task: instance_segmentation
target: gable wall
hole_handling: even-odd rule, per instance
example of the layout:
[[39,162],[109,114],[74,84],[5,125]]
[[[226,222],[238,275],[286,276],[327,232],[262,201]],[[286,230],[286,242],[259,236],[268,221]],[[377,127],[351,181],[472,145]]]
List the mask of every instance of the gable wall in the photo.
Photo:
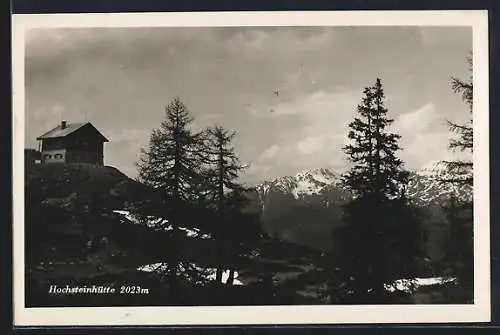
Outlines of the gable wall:
[[103,139],[99,132],[94,127],[89,124],[62,138],[51,138],[43,140],[42,145],[42,163],[56,163],[60,162],[77,163],[86,163],[103,165]]

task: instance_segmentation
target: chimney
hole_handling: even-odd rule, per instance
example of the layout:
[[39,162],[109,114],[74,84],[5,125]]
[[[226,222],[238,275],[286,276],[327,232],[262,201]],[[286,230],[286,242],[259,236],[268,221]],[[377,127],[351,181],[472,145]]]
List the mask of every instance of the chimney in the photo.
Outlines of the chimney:
[[62,120],[64,121],[61,121],[61,129],[65,129],[67,125],[66,121]]

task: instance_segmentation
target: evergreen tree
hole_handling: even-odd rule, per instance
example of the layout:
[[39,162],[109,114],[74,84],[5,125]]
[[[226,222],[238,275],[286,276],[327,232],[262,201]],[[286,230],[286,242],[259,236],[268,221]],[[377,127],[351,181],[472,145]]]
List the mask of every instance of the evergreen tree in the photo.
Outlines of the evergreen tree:
[[238,188],[229,192],[227,198],[227,224],[224,230],[226,245],[225,256],[227,254],[226,265],[229,270],[227,285],[232,287],[236,268],[242,263],[250,258],[251,254],[255,249],[259,248],[261,239],[262,229],[260,222],[260,215],[257,213],[253,213],[246,210],[249,200],[244,188]]
[[[354,197],[344,208],[344,220],[347,224],[338,234],[335,246],[337,257],[333,266],[336,270],[332,282],[337,289],[334,295],[346,294],[346,299],[355,302],[364,302],[375,301],[385,294],[384,284],[390,282],[406,272],[408,266],[413,262],[413,257],[419,252],[414,248],[406,249],[408,240],[412,240],[413,247],[419,235],[405,234],[405,230],[416,230],[418,225],[409,209],[404,190],[408,180],[408,172],[403,169],[403,163],[395,154],[400,149],[398,142],[400,136],[389,131],[388,126],[394,121],[387,116],[388,111],[384,105],[385,98],[381,80],[377,78],[375,85],[364,89],[362,102],[357,108],[358,116],[349,124],[350,130],[347,137],[352,141],[343,148],[353,166],[343,177],[343,185],[350,190]],[[394,263],[399,258],[398,266]]]
[[471,203],[464,203],[453,197],[444,207],[446,217],[450,226],[449,237],[446,251],[445,261],[453,271],[458,280],[458,283],[463,291],[462,293],[468,295],[473,294],[474,261],[473,257],[474,253],[473,248],[473,209]]
[[[473,100],[472,56],[468,56],[467,60],[471,74],[467,80],[463,80],[455,77],[451,77],[451,87],[456,94],[460,94],[463,101],[467,104],[471,116],[469,120],[462,124],[460,124],[447,120],[450,130],[455,136],[449,143],[449,149],[453,151],[468,152],[472,154],[473,150],[473,129],[472,122]],[[445,179],[444,181],[456,183],[460,185],[473,185],[472,164],[472,160],[457,159],[455,160],[445,162],[449,170],[454,177]]]
[[[208,161],[211,163],[208,168],[205,175],[208,187],[208,197],[212,202],[217,218],[213,228],[215,237],[217,240],[217,249],[216,254],[217,260],[216,283],[221,285],[223,272],[229,263],[229,259],[233,252],[230,248],[230,229],[229,224],[234,223],[231,219],[241,210],[244,203],[244,198],[242,194],[244,187],[235,181],[239,176],[239,172],[243,169],[231,143],[236,133],[227,130],[220,126],[215,126],[207,130],[208,139],[207,144]],[[234,269],[230,272],[234,275]],[[232,277],[230,281],[232,284]]]
[[[456,276],[461,288],[468,292],[469,296],[473,294],[473,276],[474,272],[473,245],[473,201],[459,201],[458,199],[452,198],[445,208],[450,229],[450,235],[446,259]],[[471,116],[468,122],[461,124],[448,121],[450,131],[456,136],[449,142],[449,149],[455,152],[458,151],[473,154],[473,130],[472,123],[473,101],[473,79],[471,74],[467,81],[454,77],[451,80],[451,86],[454,92],[460,95],[462,99],[467,105]],[[452,183],[457,185],[462,192],[472,192],[473,178],[473,163],[471,159],[458,159],[445,162],[452,177],[443,178],[441,182]],[[473,63],[472,58],[470,55],[467,59],[471,73]]]
[[351,142],[343,148],[353,166],[343,179],[346,186],[353,192],[356,197],[372,196],[382,200],[386,198],[392,198],[400,195],[402,185],[406,183],[408,173],[402,169],[403,163],[395,154],[400,149],[398,142],[400,135],[389,132],[387,128],[394,120],[387,117],[388,111],[384,105],[385,97],[381,81],[378,77],[375,86],[364,88],[362,103],[356,107],[359,115],[348,125],[351,129],[347,135]]
[[[181,270],[182,254],[181,250],[183,234],[178,227],[190,226],[185,214],[188,204],[198,199],[198,192],[202,179],[200,167],[202,163],[203,157],[200,150],[203,143],[201,133],[195,133],[189,128],[193,120],[186,107],[178,98],[174,98],[166,108],[165,113],[165,118],[157,129],[153,129],[150,135],[148,147],[141,149],[142,156],[137,163],[139,174],[139,181],[155,189],[159,196],[148,209],[148,214],[165,219],[163,221],[171,233],[171,241],[168,241],[168,250],[166,254],[168,268],[169,284],[172,292],[179,292],[179,282],[178,277]],[[182,269],[187,269],[189,264],[182,264]]]

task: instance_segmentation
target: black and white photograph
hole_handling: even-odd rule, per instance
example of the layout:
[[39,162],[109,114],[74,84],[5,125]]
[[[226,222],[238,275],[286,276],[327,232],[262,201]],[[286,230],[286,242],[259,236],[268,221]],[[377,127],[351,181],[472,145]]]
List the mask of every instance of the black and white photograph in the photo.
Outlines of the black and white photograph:
[[[194,323],[309,323],[419,321],[412,309],[424,304],[429,311],[422,321],[450,320],[477,321],[489,318],[489,235],[488,206],[488,148],[487,15],[479,10],[428,16],[422,12],[394,15],[378,13],[328,14],[273,13],[248,15],[232,13],[208,15],[204,22],[203,13],[175,16],[119,15],[50,15],[14,17],[14,146],[15,195],[14,240],[15,310],[24,315],[37,311],[41,314],[26,323],[52,323],[51,318],[73,311],[72,320],[60,318],[62,324],[78,324],[87,312],[107,324],[145,322],[151,324]],[[118,320],[102,306],[121,313]],[[136,312],[142,315],[139,321],[132,319]]]

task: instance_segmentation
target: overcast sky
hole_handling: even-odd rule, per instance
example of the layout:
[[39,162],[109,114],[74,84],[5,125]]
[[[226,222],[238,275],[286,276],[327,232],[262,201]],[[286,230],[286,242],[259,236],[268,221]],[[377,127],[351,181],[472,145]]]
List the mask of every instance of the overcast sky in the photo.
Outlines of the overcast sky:
[[273,177],[293,174],[305,168],[331,167],[341,171],[346,167],[345,157],[339,148],[344,144],[348,123],[353,117],[364,87],[373,84],[377,76],[382,79],[390,115],[395,119],[394,127],[402,135],[400,156],[410,169],[418,169],[430,161],[447,158],[449,134],[445,120],[463,120],[469,116],[466,106],[450,88],[450,76],[469,78],[466,58],[471,50],[472,32],[470,28],[366,27],[283,28],[87,28],[37,29],[29,32],[26,42],[26,147],[37,147],[35,138],[58,124],[62,117],[70,123],[89,120],[111,141],[105,144],[105,164],[114,166],[131,177],[136,177],[135,164],[141,147],[147,144],[151,129],[158,126],[164,116],[164,107],[176,95],[186,104],[195,119],[194,128],[201,129],[216,123],[237,131],[234,144],[243,162],[252,163],[242,179],[250,184]]

